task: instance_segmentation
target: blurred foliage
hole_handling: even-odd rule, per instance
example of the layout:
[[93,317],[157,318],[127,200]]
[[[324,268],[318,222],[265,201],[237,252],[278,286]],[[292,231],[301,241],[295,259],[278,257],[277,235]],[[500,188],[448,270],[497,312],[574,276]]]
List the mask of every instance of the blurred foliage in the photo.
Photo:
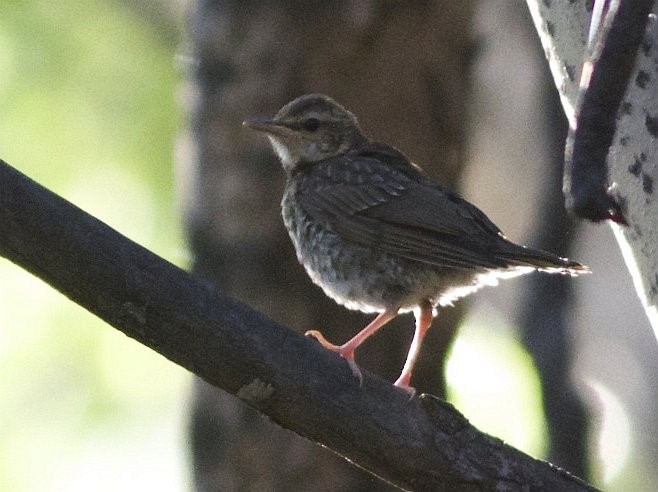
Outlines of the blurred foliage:
[[535,457],[545,457],[547,450],[546,424],[542,408],[540,383],[537,371],[531,357],[519,342],[513,338],[514,329],[507,325],[493,313],[470,313],[464,321],[459,336],[453,345],[447,366],[448,398],[476,427]]
[[[174,99],[180,76],[173,61],[180,44],[181,20],[167,15],[152,16],[128,2],[92,0],[50,1],[4,1],[0,9],[0,158],[148,248],[178,264],[185,262],[179,214],[173,194],[173,148],[182,117]],[[187,481],[183,437],[187,374],[183,370],[116,331],[10,263],[0,259],[0,443],[0,490],[183,490]],[[166,13],[178,7],[161,1],[142,3]]]

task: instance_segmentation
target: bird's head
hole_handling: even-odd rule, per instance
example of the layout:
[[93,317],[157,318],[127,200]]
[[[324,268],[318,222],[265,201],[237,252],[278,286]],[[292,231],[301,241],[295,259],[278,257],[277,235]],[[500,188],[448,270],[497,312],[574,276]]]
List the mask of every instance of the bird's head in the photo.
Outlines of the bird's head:
[[286,172],[291,173],[300,163],[319,161],[342,154],[367,141],[360,130],[356,117],[335,101],[327,96],[319,94],[308,94],[300,97],[285,105],[272,119],[258,118],[250,118],[243,122],[243,126],[266,133]]

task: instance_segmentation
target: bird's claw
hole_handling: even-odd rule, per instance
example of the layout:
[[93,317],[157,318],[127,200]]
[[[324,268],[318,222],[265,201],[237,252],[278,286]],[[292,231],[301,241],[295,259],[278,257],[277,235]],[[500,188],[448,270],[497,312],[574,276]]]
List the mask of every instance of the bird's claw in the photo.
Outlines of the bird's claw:
[[411,386],[402,384],[398,384],[397,380],[394,384],[394,386],[401,389],[406,392],[409,397],[409,400],[413,399],[416,395],[417,392],[415,388]]
[[307,330],[304,335],[308,337],[312,337],[316,339],[322,346],[331,351],[338,352],[340,353],[340,347],[330,342],[324,337],[320,331],[316,330]]
[[359,381],[359,385],[361,386],[363,382],[363,376],[361,371],[355,361],[354,349],[347,347],[344,345],[339,346],[330,342],[317,330],[309,330],[305,332],[305,336],[313,337],[326,349],[336,353],[346,360],[353,374]]
[[410,385],[411,374],[403,372],[398,379],[394,382],[394,386],[403,390],[409,395],[410,401],[416,394],[416,389]]

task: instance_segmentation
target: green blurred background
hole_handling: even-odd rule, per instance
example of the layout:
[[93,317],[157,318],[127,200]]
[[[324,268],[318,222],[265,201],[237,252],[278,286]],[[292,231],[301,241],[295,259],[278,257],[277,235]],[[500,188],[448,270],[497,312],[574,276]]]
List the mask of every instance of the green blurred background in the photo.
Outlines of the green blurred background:
[[[119,1],[3,1],[0,10],[0,158],[141,244],[184,268],[187,263],[174,191],[173,148],[182,121],[175,95],[181,77],[173,56],[181,46],[182,5],[166,2],[133,4]],[[97,490],[185,490],[188,477],[185,465],[185,411],[189,374],[115,330],[4,259],[0,266],[0,491]]]
[[[176,96],[185,76],[176,61],[184,50],[183,34],[187,2],[164,0],[137,2],[117,0],[3,1],[0,11],[0,158],[146,247],[183,268],[189,264],[182,233],[182,221],[174,184],[174,149],[185,122]],[[0,491],[102,490],[190,490],[191,481],[187,463],[186,422],[191,375],[115,330],[7,261],[0,262]],[[538,385],[532,362],[514,338],[514,329],[488,312],[478,318],[467,318],[448,365],[450,399],[479,427],[538,457],[546,450]],[[493,323],[498,325],[494,341],[489,335]]]

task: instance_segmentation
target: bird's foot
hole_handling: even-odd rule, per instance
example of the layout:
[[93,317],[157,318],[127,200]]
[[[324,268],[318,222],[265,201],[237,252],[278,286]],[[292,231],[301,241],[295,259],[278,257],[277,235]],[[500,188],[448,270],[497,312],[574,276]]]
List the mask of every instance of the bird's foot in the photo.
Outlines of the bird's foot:
[[416,397],[416,388],[413,387],[406,384],[399,384],[396,380],[396,382],[392,384],[397,388],[399,388],[409,395],[409,399],[411,400],[415,395]]
[[355,361],[354,348],[346,344],[338,346],[330,342],[317,330],[309,330],[305,332],[305,336],[309,336],[314,338],[326,349],[336,353],[345,359],[355,377],[359,380],[359,384],[361,385],[363,381],[363,376]]
[[405,391],[409,395],[409,399],[412,399],[416,394],[416,389],[410,385],[410,376],[401,375],[395,382],[393,385]]

